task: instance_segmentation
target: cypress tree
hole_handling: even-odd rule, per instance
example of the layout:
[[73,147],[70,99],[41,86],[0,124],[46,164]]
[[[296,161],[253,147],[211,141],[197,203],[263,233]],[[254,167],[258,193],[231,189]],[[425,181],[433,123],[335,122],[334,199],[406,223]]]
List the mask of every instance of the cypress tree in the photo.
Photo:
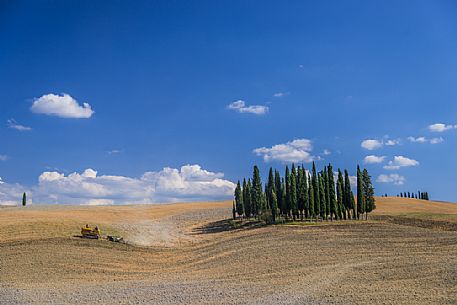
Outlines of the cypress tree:
[[286,164],[285,177],[285,186],[286,192],[285,209],[284,214],[288,217],[290,217],[291,199],[291,195],[290,174],[288,166]]
[[346,213],[344,205],[344,192],[343,181],[343,177],[342,173],[340,169],[338,169],[337,189],[337,201],[339,216],[340,219],[342,219],[346,220]]
[[244,214],[245,217],[249,217],[250,215],[247,214],[246,206],[246,202],[247,194],[246,196],[247,187],[246,180],[244,177],[243,181],[242,190],[242,200],[243,204]]
[[298,167],[297,174],[297,202],[298,210],[300,215],[300,219],[303,220],[303,219],[305,204],[304,195],[305,197],[304,190],[304,176],[303,171],[304,173],[303,167]]
[[290,208],[292,212],[293,219],[295,222],[298,209],[297,208],[297,186],[296,181],[297,175],[296,170],[294,164],[292,164],[292,167],[290,179]]
[[309,216],[309,202],[308,183],[308,178],[307,173],[303,166],[302,167],[302,180],[303,198],[304,204],[303,202],[304,208],[305,218],[308,218]]
[[320,216],[323,220],[324,219],[326,215],[326,211],[325,192],[324,183],[323,172],[320,172],[318,175],[318,184],[319,190],[320,208]]
[[351,205],[353,209],[353,219],[356,219],[357,211],[357,207],[354,197],[354,193],[353,195],[352,188],[350,194]]
[[22,206],[26,206],[27,201],[27,197],[25,192],[23,193],[22,202]]
[[276,221],[276,216],[278,208],[278,203],[276,193],[274,189],[273,189],[271,193],[271,208],[272,222],[275,223]]
[[366,216],[366,220],[367,218],[369,213],[376,209],[376,206],[374,194],[374,189],[372,184],[371,177],[366,169],[364,169],[362,175],[362,179],[364,184],[365,190],[365,194],[364,192],[366,203],[366,211],[365,209]]
[[[347,211],[348,219],[351,219],[350,214],[350,210],[353,210],[353,213],[356,209],[357,208],[353,206],[353,203],[351,195],[352,195],[352,190],[351,188],[349,175],[347,170],[344,170],[345,175],[344,182],[344,197],[346,198],[343,198],[346,211]],[[356,214],[352,213],[352,218],[356,218]]]
[[271,209],[272,207],[272,193],[274,190],[275,186],[275,182],[273,173],[273,169],[270,167],[267,185],[265,189],[268,204],[268,208]]
[[281,191],[282,193],[281,186],[281,179],[279,171],[275,169],[275,190],[277,197],[277,201],[278,209],[281,205]]
[[285,216],[286,214],[286,204],[287,200],[286,185],[285,180],[286,179],[282,178],[282,185],[281,189],[282,191],[281,197],[282,197],[281,201],[282,203],[281,210],[281,214]]
[[366,201],[365,194],[365,189],[362,177],[362,173],[360,169],[360,167],[358,164],[357,169],[357,219],[360,219],[360,214],[362,214],[362,217],[365,210]]
[[334,215],[336,220],[338,216],[336,197],[335,194],[335,187],[333,169],[331,164],[329,164],[327,170],[328,183],[329,191],[329,205],[330,209],[329,209],[331,221],[333,220]]
[[243,193],[241,189],[240,181],[238,179],[237,187],[236,185],[235,192],[235,200],[236,204],[235,206],[236,212],[240,217],[244,214],[243,199]]
[[262,192],[261,202],[261,206],[259,210],[259,215],[266,215],[267,213],[270,209],[268,205],[266,193],[264,192]]
[[249,178],[246,187],[246,192],[244,197],[244,201],[245,207],[244,205],[245,211],[245,216],[249,218],[250,217],[251,217],[253,213],[252,204],[252,192],[251,188],[252,188],[250,179]]
[[316,217],[317,218],[320,214],[320,199],[319,192],[318,179],[316,171],[315,163],[313,161],[312,172],[312,182],[314,194],[314,214]]
[[233,205],[232,212],[233,220],[236,220],[236,212],[235,205],[235,201],[233,201]]
[[327,218],[330,213],[330,193],[329,188],[328,171],[327,173],[328,169],[327,167],[324,167],[323,176],[325,199],[326,206],[325,211],[325,218],[327,221]]
[[314,209],[315,205],[314,190],[312,180],[309,174],[308,175],[309,186],[308,189],[308,196],[309,200],[308,207],[308,214],[310,218],[314,218],[315,214],[315,210]]
[[252,203],[253,211],[255,216],[258,215],[262,204],[262,184],[258,167],[255,165],[253,170],[252,191]]

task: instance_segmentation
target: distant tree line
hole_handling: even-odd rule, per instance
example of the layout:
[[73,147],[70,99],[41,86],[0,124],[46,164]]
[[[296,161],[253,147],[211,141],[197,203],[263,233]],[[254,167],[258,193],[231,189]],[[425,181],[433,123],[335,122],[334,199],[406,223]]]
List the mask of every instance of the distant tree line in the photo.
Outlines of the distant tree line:
[[397,194],[397,197],[405,198],[409,198],[425,200],[429,200],[429,196],[428,192],[424,192],[418,191],[417,193],[413,192],[403,192],[399,194]]
[[267,182],[263,186],[258,167],[254,165],[252,178],[244,179],[242,183],[238,181],[235,191],[235,198],[232,211],[234,219],[238,217],[247,218],[256,217],[269,223],[274,223],[281,219],[285,221],[308,220],[347,220],[368,218],[368,214],[376,208],[374,194],[374,189],[371,181],[371,177],[366,169],[361,170],[358,165],[357,170],[357,200],[355,200],[347,170],[339,170],[334,174],[332,165],[325,166],[323,170],[317,172],[315,164],[313,161],[311,173],[302,166],[286,166],[283,178],[277,169],[270,168]]

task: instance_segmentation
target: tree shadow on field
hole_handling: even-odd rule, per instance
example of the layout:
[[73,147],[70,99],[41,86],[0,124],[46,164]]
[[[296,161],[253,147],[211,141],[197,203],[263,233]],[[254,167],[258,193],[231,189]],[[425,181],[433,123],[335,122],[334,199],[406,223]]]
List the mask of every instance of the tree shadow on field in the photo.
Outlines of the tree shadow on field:
[[247,230],[254,229],[266,226],[264,222],[258,221],[235,221],[231,219],[227,219],[208,223],[202,226],[198,227],[193,230],[193,234],[207,234],[224,232],[242,230]]

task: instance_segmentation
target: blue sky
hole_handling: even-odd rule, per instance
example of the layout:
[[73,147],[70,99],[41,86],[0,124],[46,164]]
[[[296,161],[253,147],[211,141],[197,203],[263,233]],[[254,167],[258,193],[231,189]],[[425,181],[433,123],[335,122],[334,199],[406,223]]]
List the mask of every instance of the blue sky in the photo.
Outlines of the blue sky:
[[422,190],[429,191],[433,199],[457,201],[455,189],[457,130],[457,4],[453,1],[286,1],[144,1],[111,1],[3,1],[0,5],[0,178],[0,202],[14,202],[25,189],[36,202],[86,203],[97,204],[217,199],[229,197],[233,181],[251,175],[252,164],[259,164],[265,177],[269,165],[283,169],[284,163],[316,161],[320,168],[327,162],[354,172],[357,163],[367,167],[374,179],[377,194]]

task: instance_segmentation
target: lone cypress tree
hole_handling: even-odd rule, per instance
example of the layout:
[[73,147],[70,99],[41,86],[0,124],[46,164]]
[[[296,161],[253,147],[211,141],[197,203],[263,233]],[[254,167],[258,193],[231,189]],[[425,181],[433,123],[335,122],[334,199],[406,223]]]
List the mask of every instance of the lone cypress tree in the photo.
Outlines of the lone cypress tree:
[[374,189],[371,181],[371,177],[366,169],[364,169],[362,174],[362,178],[364,186],[364,193],[366,204],[365,212],[366,214],[366,220],[368,217],[368,213],[372,212],[376,207],[374,195]]
[[292,211],[292,215],[294,222],[296,219],[296,217],[298,213],[297,202],[297,186],[296,181],[297,175],[296,170],[294,164],[292,164],[292,168],[290,178],[290,208]]
[[27,201],[27,197],[25,192],[23,193],[22,202],[22,206],[26,206]]
[[337,205],[335,193],[335,189],[334,176],[333,169],[331,164],[329,164],[327,170],[328,183],[329,193],[329,203],[330,209],[329,209],[331,221],[333,220],[333,215],[337,220],[338,216]]
[[315,211],[314,209],[315,205],[314,190],[312,180],[309,174],[308,175],[309,186],[308,191],[309,202],[308,209],[308,214],[310,218],[314,218],[315,216]]
[[240,182],[239,179],[236,187],[235,190],[235,201],[236,205],[235,206],[236,212],[240,217],[244,214],[243,199],[243,192],[241,188]]
[[252,204],[254,215],[256,216],[258,215],[262,205],[262,184],[258,167],[255,165],[253,170],[252,191]]
[[360,169],[360,167],[358,164],[357,169],[357,219],[360,219],[360,214],[362,214],[362,217],[365,210],[366,201],[365,194],[365,190],[364,183],[362,177],[362,173]]

